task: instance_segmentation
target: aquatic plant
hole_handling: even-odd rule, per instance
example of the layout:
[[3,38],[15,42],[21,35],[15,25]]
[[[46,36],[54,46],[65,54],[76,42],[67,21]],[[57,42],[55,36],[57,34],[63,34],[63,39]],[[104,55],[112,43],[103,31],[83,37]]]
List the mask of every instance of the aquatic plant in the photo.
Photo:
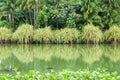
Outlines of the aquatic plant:
[[85,70],[81,71],[83,70],[75,71],[71,71],[65,70],[60,72],[56,72],[52,71],[48,73],[42,74],[40,72],[36,71],[29,71],[28,73],[24,73],[18,72],[14,75],[5,73],[6,74],[0,74],[0,80],[80,80],[78,79],[85,80],[120,80],[120,77],[117,73],[113,72],[112,73],[108,72],[105,70],[98,69],[98,70],[91,71],[89,70]]

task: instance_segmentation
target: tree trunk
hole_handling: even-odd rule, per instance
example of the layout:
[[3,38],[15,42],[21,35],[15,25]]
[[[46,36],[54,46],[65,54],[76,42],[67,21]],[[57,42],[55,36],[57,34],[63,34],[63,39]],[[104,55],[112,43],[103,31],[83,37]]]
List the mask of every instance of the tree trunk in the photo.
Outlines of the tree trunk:
[[117,40],[112,39],[114,40],[111,41],[112,46],[113,45],[117,44]]
[[11,14],[8,14],[8,20],[11,28]]
[[12,12],[11,16],[12,14],[11,21],[11,27],[14,28],[14,14]]
[[10,25],[11,28],[14,28],[14,15],[15,14],[12,13],[8,14],[8,18]]
[[33,24],[32,21],[31,12],[29,10],[29,17],[31,26]]
[[34,28],[36,28],[37,19],[38,9],[38,0],[33,1],[35,2],[34,5]]

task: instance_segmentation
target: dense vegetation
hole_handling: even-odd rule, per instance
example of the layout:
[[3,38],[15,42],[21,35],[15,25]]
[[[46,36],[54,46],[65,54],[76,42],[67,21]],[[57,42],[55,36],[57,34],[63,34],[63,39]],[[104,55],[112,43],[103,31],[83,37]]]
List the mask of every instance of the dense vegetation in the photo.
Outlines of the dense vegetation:
[[[24,44],[33,43],[42,43],[49,44],[47,43],[60,44],[67,44],[84,43],[91,44],[106,43],[110,43],[114,44],[120,42],[120,0],[0,0],[0,44],[11,43],[20,43]],[[75,72],[69,71],[63,71],[65,72],[55,73],[53,72],[46,74],[41,75],[39,72],[19,73],[15,75],[5,74],[0,74],[0,79],[7,79],[11,80],[16,79],[16,80],[21,79],[21,80],[26,79],[50,79],[54,80],[58,79],[62,80],[67,79],[89,79],[93,80],[96,79],[100,79],[115,80],[120,79],[120,77],[113,73],[109,73],[105,71],[79,71]],[[95,53],[100,53],[99,50]],[[16,53],[16,55],[20,56],[21,55]],[[89,57],[83,56],[87,58]],[[31,60],[29,56],[28,59],[30,59]],[[51,56],[50,53],[49,56]],[[83,53],[85,52],[84,50]]]
[[0,43],[4,44],[5,43],[26,43],[24,44],[31,43],[42,43],[49,44],[47,43],[60,44],[67,44],[84,43],[90,44],[103,43],[109,43],[114,44],[119,43],[120,39],[120,29],[118,25],[112,25],[112,27],[104,32],[101,31],[98,27],[93,25],[94,24],[88,24],[84,26],[82,30],[79,30],[75,28],[68,28],[53,30],[49,27],[34,29],[32,25],[26,24],[24,24],[20,25],[13,33],[12,30],[4,27],[2,27],[0,29]]
[[3,26],[10,27],[10,26],[14,28],[14,29],[20,25],[20,24],[27,23],[32,25],[36,28],[50,26],[54,29],[55,28],[61,28],[70,27],[70,28],[74,27],[80,29],[85,25],[89,23],[91,23],[95,25],[98,25],[100,29],[107,29],[113,24],[120,24],[120,5],[120,1],[118,0],[43,0],[15,0],[17,1],[11,0],[0,0],[0,26],[3,27]]
[[119,24],[120,26],[120,1],[118,0],[67,0],[18,0],[15,1],[11,0],[0,0],[0,42],[2,43],[6,43],[10,42],[15,43],[98,43],[103,42],[116,43],[120,41]]
[[50,73],[40,74],[40,73],[35,71],[31,71],[27,73],[23,73],[17,72],[18,73],[14,75],[6,74],[0,74],[0,79],[3,80],[72,80],[70,79],[75,80],[80,80],[78,79],[83,80],[118,80],[120,79],[120,75],[119,77],[116,73],[110,73],[104,70],[100,70],[92,71],[87,70],[81,71],[82,70],[78,71],[75,71],[77,72],[71,71],[67,71],[57,72],[51,71]]

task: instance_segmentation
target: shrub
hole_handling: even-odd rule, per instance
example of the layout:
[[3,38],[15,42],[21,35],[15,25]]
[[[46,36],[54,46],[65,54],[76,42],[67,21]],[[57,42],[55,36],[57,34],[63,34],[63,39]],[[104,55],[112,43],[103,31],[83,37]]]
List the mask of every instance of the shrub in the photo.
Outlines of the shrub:
[[53,37],[53,34],[51,29],[49,28],[51,27],[44,27],[46,28],[41,28],[40,30],[40,28],[34,31],[34,33],[33,40],[41,43],[50,43]]
[[104,40],[108,42],[110,42],[114,41],[115,43],[119,41],[120,39],[120,28],[116,25],[112,25],[109,30],[105,31],[104,36]]
[[22,24],[22,25],[18,27],[18,29],[14,32],[12,38],[14,42],[14,40],[20,43],[28,43],[32,40],[33,34],[33,26],[32,26],[28,24]]
[[11,25],[7,22],[9,21],[2,20],[4,21],[0,21],[0,27],[7,27]]
[[0,41],[4,42],[5,41],[9,41],[11,37],[11,33],[12,34],[11,30],[4,27],[1,27],[0,30]]
[[79,35],[79,31],[78,30],[74,28],[70,29],[71,28],[64,28],[66,29],[56,30],[54,33],[54,39],[55,43],[77,43],[78,41]]
[[84,26],[81,34],[81,38],[82,42],[87,43],[99,43],[100,42],[102,38],[102,34],[101,30],[97,27],[96,27],[92,24],[88,24]]

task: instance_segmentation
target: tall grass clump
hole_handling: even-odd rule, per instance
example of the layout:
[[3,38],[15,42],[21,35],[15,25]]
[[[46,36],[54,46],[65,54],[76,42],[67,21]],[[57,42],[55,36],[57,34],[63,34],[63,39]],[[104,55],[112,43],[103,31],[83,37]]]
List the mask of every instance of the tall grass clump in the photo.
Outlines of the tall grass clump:
[[33,32],[33,26],[32,26],[28,24],[21,24],[23,25],[19,26],[17,30],[13,33],[12,40],[17,42],[20,43],[30,43],[32,39],[33,35],[34,30]]
[[78,41],[79,35],[79,31],[77,29],[73,28],[63,28],[65,29],[57,30],[54,32],[54,42],[57,43],[77,43]]
[[53,33],[50,27],[46,27],[44,28],[40,28],[35,30],[34,33],[33,39],[35,42],[44,43],[51,43],[52,42],[53,34]]
[[102,34],[101,30],[97,27],[96,27],[92,24],[88,24],[84,26],[82,30],[81,37],[81,41],[84,43],[90,44],[91,43],[99,43],[102,39]]
[[116,42],[120,41],[120,28],[116,25],[112,25],[109,30],[105,31],[104,36],[104,40],[107,42],[114,43],[118,43]]
[[4,27],[0,27],[0,42],[2,43],[7,41],[11,41],[10,40],[12,34],[12,31],[11,30]]

